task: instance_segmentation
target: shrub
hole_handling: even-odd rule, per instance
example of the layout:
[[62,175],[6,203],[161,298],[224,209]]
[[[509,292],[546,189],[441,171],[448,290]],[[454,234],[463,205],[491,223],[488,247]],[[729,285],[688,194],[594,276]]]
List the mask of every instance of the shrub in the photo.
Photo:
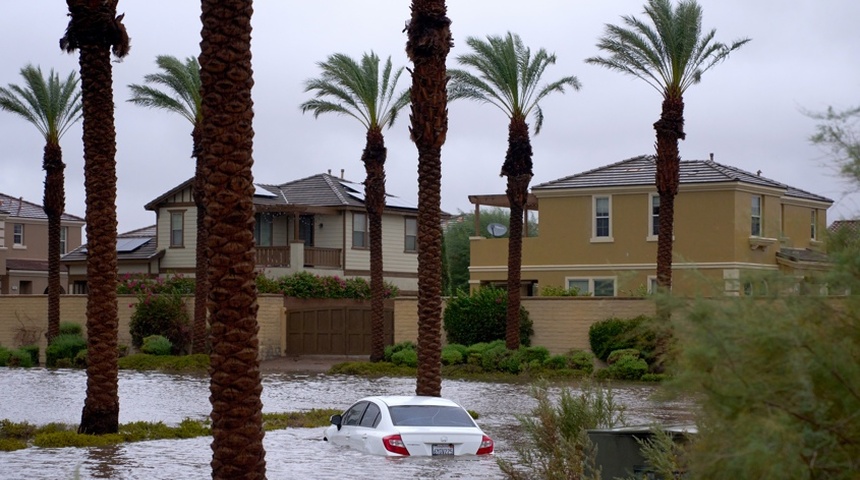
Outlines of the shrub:
[[640,358],[640,354],[639,350],[631,348],[626,349],[614,350],[609,355],[606,360],[609,365],[615,364],[621,357],[626,356],[632,356],[635,358]]
[[384,352],[384,360],[388,362],[392,362],[392,357],[394,354],[403,350],[415,350],[416,347],[414,343],[410,341],[405,341],[393,345],[389,345],[385,347]]
[[611,378],[622,380],[639,380],[648,370],[648,364],[644,359],[638,358],[632,355],[621,355],[617,361],[605,369],[607,375]]
[[83,336],[83,327],[79,323],[71,322],[61,322],[59,328],[59,334],[62,335],[66,334],[69,335],[74,335]]
[[87,364],[87,360],[88,350],[84,349],[78,352],[72,360],[72,366],[79,368],[86,368]]
[[[319,276],[306,271],[302,271],[291,275],[273,279],[266,277],[264,273],[259,273],[256,279],[258,291],[262,293],[277,293],[296,298],[338,298],[371,299],[371,292],[369,282],[361,277],[343,279],[337,276]],[[395,298],[399,293],[399,289],[389,282],[385,282],[385,298]]]
[[182,295],[189,295],[194,294],[196,286],[194,278],[187,278],[181,275],[176,275],[165,277],[151,278],[147,276],[139,274],[125,274],[119,278],[117,289],[117,293],[122,294],[132,294],[145,296],[166,293],[172,293]]
[[553,355],[548,358],[543,362],[543,366],[548,369],[557,370],[564,369],[568,367],[568,358],[563,355]]
[[[73,365],[73,361],[77,355],[82,350],[86,350],[87,344],[85,339],[81,335],[63,334],[54,338],[51,343],[46,349],[46,365],[49,367],[64,367]],[[64,359],[66,362],[59,362]]]
[[392,355],[391,362],[395,365],[401,366],[417,367],[418,363],[418,359],[417,352],[411,349],[405,349],[397,352]]
[[465,358],[461,350],[453,348],[449,345],[442,349],[441,356],[441,361],[443,365],[452,365],[459,364],[464,362]]
[[561,287],[549,285],[540,287],[539,294],[544,297],[559,296],[588,296],[588,293],[580,293],[579,289],[575,287],[568,289]]
[[4,347],[0,346],[0,366],[17,367],[29,368],[38,363],[38,347],[36,347],[37,354],[37,358],[36,362],[33,361],[31,352],[24,349],[11,350]]
[[171,355],[173,345],[166,337],[159,335],[153,335],[145,338],[142,345],[141,350],[142,353],[153,355]]
[[523,364],[531,364],[536,361],[541,364],[550,357],[549,351],[546,347],[538,346],[532,347],[521,347],[518,351],[518,357]]
[[33,365],[38,365],[39,361],[39,345],[25,345],[20,349],[28,353],[31,359]]
[[180,354],[186,352],[191,340],[191,330],[189,322],[189,316],[182,298],[178,293],[163,293],[139,298],[139,302],[134,306],[135,310],[131,316],[130,329],[133,347],[142,348],[144,338],[154,335],[159,335],[168,339],[173,346],[172,354]]
[[632,348],[639,350],[643,358],[652,359],[656,345],[656,333],[647,326],[651,318],[644,316],[639,316],[631,319],[610,318],[593,324],[589,329],[589,340],[592,352],[601,360],[606,361],[611,351]]
[[497,371],[516,374],[520,372],[521,366],[519,359],[515,351],[508,350],[503,342],[498,342],[492,347],[483,352],[481,359],[481,365],[484,370],[488,372]]
[[[480,289],[471,296],[461,292],[451,298],[444,312],[444,327],[448,342],[469,345],[505,338],[507,307],[507,295],[505,291],[500,289],[486,287]],[[521,307],[520,312],[520,341],[522,345],[529,346],[533,330],[532,323],[525,308]]]
[[8,360],[10,358],[11,354],[11,350],[2,346],[0,346],[0,366],[7,366]]
[[568,364],[568,368],[585,372],[589,374],[593,373],[594,369],[594,355],[590,352],[582,350],[573,349],[567,353],[566,357]]

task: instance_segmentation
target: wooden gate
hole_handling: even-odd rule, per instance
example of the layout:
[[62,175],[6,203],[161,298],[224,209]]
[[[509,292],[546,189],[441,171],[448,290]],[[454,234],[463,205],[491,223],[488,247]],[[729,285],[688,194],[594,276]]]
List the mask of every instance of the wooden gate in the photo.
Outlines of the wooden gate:
[[[371,346],[370,301],[338,299],[307,299],[285,298],[286,317],[284,337],[286,341],[284,355],[370,355]],[[384,333],[386,345],[392,344],[394,336],[393,327],[394,311],[392,302],[386,302],[384,316]]]

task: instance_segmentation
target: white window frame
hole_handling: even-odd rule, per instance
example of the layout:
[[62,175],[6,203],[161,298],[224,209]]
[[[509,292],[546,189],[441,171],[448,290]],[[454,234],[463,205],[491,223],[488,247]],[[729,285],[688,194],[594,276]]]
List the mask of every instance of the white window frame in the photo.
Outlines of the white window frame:
[[63,255],[67,253],[68,231],[68,227],[64,226],[60,228],[60,254]]
[[761,237],[764,229],[763,221],[763,199],[761,195],[753,195],[751,198],[751,202],[750,207],[751,209],[750,216],[751,225],[750,236]]
[[[648,196],[648,233],[646,237],[646,241],[658,241],[659,219],[659,194],[655,193],[650,193]],[[657,215],[654,214],[655,200],[656,200],[658,211]]]
[[[184,248],[184,241],[185,237],[184,233],[185,219],[185,211],[170,211],[169,226],[169,244],[170,248]],[[175,223],[175,218],[179,218],[179,227],[177,230]],[[178,233],[179,236],[178,240],[175,235]]]
[[[418,247],[417,240],[417,232],[418,228],[417,221],[417,217],[404,217],[404,252],[413,253],[417,252]],[[410,237],[412,240],[412,248],[410,248]],[[410,223],[414,227],[410,230]]]
[[25,247],[24,240],[25,240],[24,233],[24,224],[17,223],[13,225],[13,247]]
[[564,285],[566,289],[571,289],[571,281],[580,282],[587,282],[587,291],[584,292],[580,289],[580,295],[586,295],[595,296],[595,281],[603,281],[608,280],[612,282],[613,290],[611,297],[604,295],[598,296],[602,298],[609,298],[617,296],[618,286],[617,277],[611,276],[605,277],[566,277]]
[[[366,212],[353,212],[352,225],[352,248],[357,249],[369,249],[369,233],[368,216]],[[361,234],[362,242],[360,245],[356,244],[356,234]],[[361,224],[362,224],[363,230],[355,228]]]
[[[592,222],[592,235],[591,242],[593,243],[608,242],[614,242],[612,224],[612,195],[594,195],[592,198],[592,212],[591,216]],[[604,199],[607,201],[607,207],[608,211],[606,217],[608,225],[608,231],[606,236],[599,236],[597,231],[598,215],[597,207],[598,201]]]
[[658,288],[657,277],[656,275],[647,275],[647,294],[653,294],[657,293]]

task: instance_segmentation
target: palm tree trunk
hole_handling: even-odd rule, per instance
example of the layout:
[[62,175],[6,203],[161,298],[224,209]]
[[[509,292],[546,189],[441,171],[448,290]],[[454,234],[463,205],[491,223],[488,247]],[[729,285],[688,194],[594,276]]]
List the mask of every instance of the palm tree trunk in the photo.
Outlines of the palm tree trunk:
[[118,347],[117,266],[116,232],[117,227],[116,204],[116,140],[110,52],[107,45],[87,45],[80,46],[80,58],[83,116],[83,136],[85,167],[87,259],[88,296],[87,301],[87,391],[79,432],[93,434],[117,433],[118,429],[119,403],[118,394]]
[[252,172],[253,118],[251,52],[250,48],[252,0],[221,1],[203,0],[200,65],[203,122],[200,153],[208,174],[208,181],[205,186],[206,216],[210,257],[208,277],[211,285],[209,297],[211,333],[210,382],[213,442],[212,476],[216,479],[264,479],[266,474],[265,451],[263,445],[261,387],[255,275],[253,180]]
[[528,126],[523,117],[512,117],[509,127],[509,144],[502,170],[502,174],[507,176],[507,184],[506,193],[510,206],[507,290],[508,294],[506,332],[506,347],[511,350],[517,350],[520,345],[521,268],[522,258],[523,218],[524,208],[527,202],[529,184],[532,177],[532,150],[529,137]]
[[441,148],[445,141],[447,132],[447,72],[445,63],[452,44],[450,25],[444,0],[413,0],[411,7],[412,15],[408,26],[407,53],[413,64],[411,95],[411,136],[418,150],[418,272],[418,365],[416,395],[441,396],[441,278],[442,233],[441,224]]
[[46,335],[48,344],[59,334],[61,285],[60,280],[60,256],[61,222],[65,207],[64,178],[64,170],[65,166],[62,161],[62,152],[59,143],[48,142],[44,147],[43,165],[46,175],[43,203],[48,220],[48,326]]
[[674,209],[674,201],[679,188],[680,160],[678,142],[686,137],[683,131],[683,113],[684,105],[682,97],[667,96],[663,100],[661,118],[654,125],[657,139],[656,146],[657,155],[656,176],[656,186],[660,199],[660,204],[658,234],[657,279],[658,286],[665,291],[670,291],[672,282],[672,264]]
[[385,175],[384,166],[386,158],[386,150],[381,129],[371,129],[367,131],[366,144],[362,157],[366,170],[365,193],[365,202],[369,223],[371,311],[371,347],[370,362],[378,362],[384,359],[384,300],[385,296],[383,275],[382,216],[385,206]]
[[195,281],[194,316],[192,327],[192,353],[197,354],[207,353],[206,344],[206,331],[208,312],[207,304],[209,292],[208,271],[208,231],[205,225],[206,209],[206,202],[204,196],[205,191],[204,187],[207,179],[205,165],[201,159],[199,149],[201,130],[199,124],[195,124],[192,134],[193,142],[193,156],[195,160],[196,168],[193,193],[197,211],[196,228],[197,239],[196,244],[196,258]]

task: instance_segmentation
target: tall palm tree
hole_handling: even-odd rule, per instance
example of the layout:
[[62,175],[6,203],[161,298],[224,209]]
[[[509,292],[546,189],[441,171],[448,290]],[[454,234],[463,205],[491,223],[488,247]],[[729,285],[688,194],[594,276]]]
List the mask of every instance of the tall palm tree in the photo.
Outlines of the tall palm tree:
[[19,71],[25,81],[24,87],[10,84],[7,88],[0,88],[0,109],[16,114],[36,126],[45,141],[42,168],[46,171],[43,204],[48,220],[48,325],[46,337],[49,344],[59,334],[60,314],[60,261],[61,219],[65,209],[64,171],[65,165],[62,160],[62,152],[59,141],[68,128],[81,118],[81,93],[78,87],[79,80],[73,70],[64,81],[52,69],[46,80],[39,67],[28,65]]
[[466,42],[473,52],[457,56],[457,61],[462,65],[477,71],[477,75],[465,70],[453,69],[449,71],[451,79],[450,96],[452,100],[464,98],[494,105],[506,114],[510,120],[508,130],[508,147],[501,172],[507,179],[506,195],[510,204],[509,241],[508,257],[506,347],[511,350],[519,348],[522,237],[523,231],[523,211],[527,201],[529,184],[533,174],[532,151],[527,117],[534,112],[535,136],[540,132],[544,118],[539,102],[552,92],[564,93],[566,86],[578,91],[580,85],[576,77],[568,76],[540,86],[541,77],[548,66],[556,62],[556,57],[542,48],[532,56],[531,50],[525,46],[519,36],[509,32],[504,36],[488,36],[486,41],[473,37],[467,38]]
[[208,174],[204,189],[206,208],[205,228],[209,230],[209,304],[211,332],[210,375],[210,394],[213,440],[212,477],[218,479],[264,479],[266,468],[262,420],[261,382],[257,314],[258,309],[255,276],[253,181],[252,169],[253,119],[251,51],[250,47],[252,0],[203,0],[200,63],[202,125],[199,156]]
[[703,73],[727,58],[730,53],[748,42],[748,38],[737,40],[729,45],[713,41],[716,31],[702,32],[702,9],[695,0],[681,0],[674,9],[671,0],[649,0],[643,10],[651,25],[631,16],[623,16],[624,27],[608,25],[597,45],[608,56],[587,58],[585,62],[598,65],[640,78],[663,95],[661,118],[655,123],[657,164],[656,185],[659,197],[659,214],[657,266],[657,282],[662,291],[671,290],[674,211],[674,202],[678,191],[680,158],[677,142],[685,138],[683,113],[684,109],[683,94],[690,86],[699,82]]
[[382,129],[393,125],[399,112],[409,101],[409,89],[396,92],[396,86],[404,67],[398,68],[392,76],[392,62],[389,56],[380,77],[379,67],[380,59],[374,52],[363,54],[360,62],[340,53],[329,56],[327,61],[317,63],[322,72],[321,77],[306,81],[305,92],[315,92],[315,98],[300,105],[303,112],[313,111],[315,118],[324,113],[334,113],[351,116],[361,122],[366,130],[366,142],[362,157],[366,169],[365,192],[365,203],[369,224],[371,307],[371,349],[370,360],[375,363],[384,359],[384,303],[385,293],[383,274],[382,229],[382,216],[385,206],[385,175],[384,166],[387,154]]
[[441,170],[441,148],[445,141],[447,132],[447,71],[445,62],[453,42],[445,0],[413,0],[411,6],[411,18],[406,27],[408,37],[406,51],[414,66],[412,71],[410,135],[418,150],[418,300],[418,363],[416,395],[441,396],[441,339],[442,285]]
[[195,177],[193,191],[197,213],[196,230],[195,306],[192,333],[193,340],[192,353],[205,353],[206,345],[207,302],[209,287],[207,279],[208,259],[207,247],[208,231],[204,228],[205,208],[203,193],[203,185],[206,179],[203,162],[199,158],[200,131],[202,122],[200,84],[200,68],[196,58],[188,56],[183,63],[175,57],[167,55],[156,56],[156,63],[161,72],[144,76],[144,80],[148,85],[129,84],[133,96],[128,101],[140,106],[165,110],[181,115],[192,124],[192,156],[195,160]]
[[123,15],[116,16],[117,0],[94,2],[87,0],[67,0],[70,19],[65,35],[60,41],[61,48],[69,53],[78,50],[82,90],[83,134],[86,205],[87,265],[88,297],[87,302],[87,389],[79,432],[91,434],[117,433],[118,429],[119,401],[118,396],[118,317],[117,290],[116,139],[112,82],[111,49],[118,58],[126,56],[130,48],[128,35],[122,22]]

